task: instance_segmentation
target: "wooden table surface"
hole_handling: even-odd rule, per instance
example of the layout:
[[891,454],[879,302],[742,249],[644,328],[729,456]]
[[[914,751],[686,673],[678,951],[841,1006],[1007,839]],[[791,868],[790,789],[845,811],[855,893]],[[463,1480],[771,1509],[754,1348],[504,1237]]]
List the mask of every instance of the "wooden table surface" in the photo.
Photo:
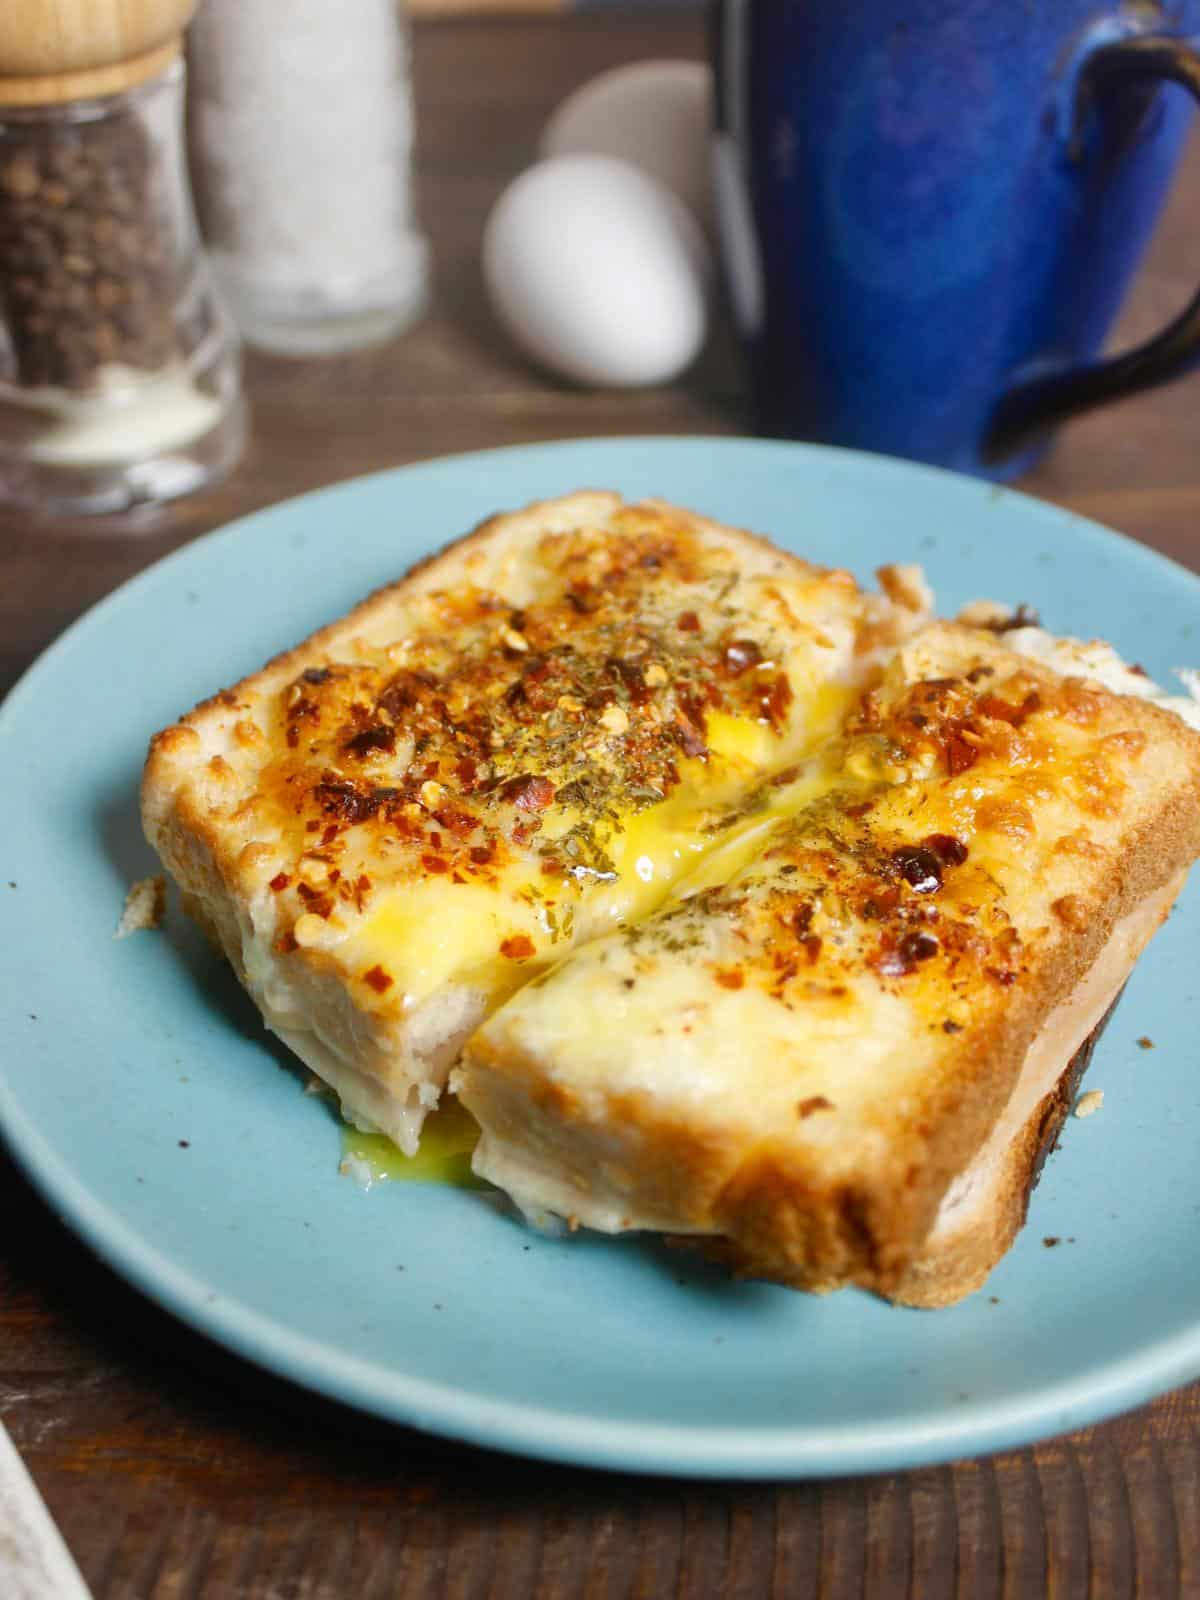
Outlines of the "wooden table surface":
[[[180,1327],[92,1260],[0,1156],[0,1409],[96,1595],[111,1600],[315,1600],[515,1597],[818,1596],[1102,1596],[1200,1594],[1200,1385],[1109,1424],[989,1459],[861,1480],[753,1485],[636,1479],[504,1459],[365,1420],[263,1377]],[[737,431],[739,394],[728,350],[714,350],[684,385],[646,394],[567,393],[530,372],[491,327],[482,299],[476,254],[484,215],[503,184],[533,158],[537,133],[549,110],[575,83],[624,60],[701,53],[701,23],[681,15],[421,24],[416,42],[422,207],[436,256],[436,300],[430,317],[400,342],[323,364],[249,359],[253,436],[241,465],[223,485],[143,521],[68,527],[0,514],[0,690],[84,608],[150,561],[222,522],[271,501],[362,472],[470,448],[574,435]],[[1077,422],[1026,486],[1200,568],[1200,378]],[[1189,295],[1200,272],[1200,149],[1193,150],[1122,330],[1131,336],[1156,324]]]

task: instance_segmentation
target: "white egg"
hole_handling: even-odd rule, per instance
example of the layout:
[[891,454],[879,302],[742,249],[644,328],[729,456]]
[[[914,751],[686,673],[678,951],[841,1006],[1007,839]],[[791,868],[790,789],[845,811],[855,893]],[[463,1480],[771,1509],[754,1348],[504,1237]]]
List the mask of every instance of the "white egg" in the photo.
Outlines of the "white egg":
[[540,146],[542,157],[592,153],[623,159],[658,180],[682,200],[711,235],[713,213],[709,148],[713,116],[712,73],[707,65],[691,61],[653,60],[607,71],[574,91],[557,109],[545,127]]
[[705,338],[711,261],[703,235],[687,209],[660,184],[624,162],[600,156],[574,156],[539,163],[516,179],[498,200],[488,220],[483,241],[483,275],[494,312],[514,341],[531,357],[558,374],[592,387],[645,386],[666,382],[684,370],[698,354]]

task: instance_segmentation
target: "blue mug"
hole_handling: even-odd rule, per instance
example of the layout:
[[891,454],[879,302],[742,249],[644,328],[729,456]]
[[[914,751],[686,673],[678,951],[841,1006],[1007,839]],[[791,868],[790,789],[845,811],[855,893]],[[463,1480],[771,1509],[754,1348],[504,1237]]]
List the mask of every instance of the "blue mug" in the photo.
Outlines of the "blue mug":
[[727,284],[746,356],[754,426],[764,433],[877,450],[997,478],[1013,477],[1040,454],[1054,425],[1084,409],[1176,376],[1200,362],[1200,294],[1156,339],[1106,361],[1099,354],[1167,193],[1194,100],[1200,99],[1200,59],[1186,38],[1200,27],[1198,0],[722,0],[712,22],[718,117],[714,153],[719,227]]

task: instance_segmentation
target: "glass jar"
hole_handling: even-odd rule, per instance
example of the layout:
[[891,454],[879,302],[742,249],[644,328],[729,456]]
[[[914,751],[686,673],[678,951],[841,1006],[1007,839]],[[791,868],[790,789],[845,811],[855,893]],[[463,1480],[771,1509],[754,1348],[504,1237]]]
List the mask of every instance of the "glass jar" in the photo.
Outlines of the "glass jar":
[[245,430],[236,334],[213,292],[198,240],[183,150],[184,63],[177,56],[163,70],[122,92],[37,106],[0,106],[0,499],[57,514],[112,512],[189,493],[226,471],[240,452]]
[[396,0],[205,0],[189,34],[193,178],[205,239],[219,286],[247,342],[277,353],[314,356],[372,344],[398,333],[424,311],[427,293],[427,247],[415,223],[412,196],[413,127],[407,22]]

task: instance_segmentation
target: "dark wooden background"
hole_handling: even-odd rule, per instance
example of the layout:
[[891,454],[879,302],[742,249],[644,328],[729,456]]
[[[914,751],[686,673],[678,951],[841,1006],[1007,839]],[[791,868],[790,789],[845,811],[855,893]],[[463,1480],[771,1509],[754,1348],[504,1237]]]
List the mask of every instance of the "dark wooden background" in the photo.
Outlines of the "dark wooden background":
[[[525,1600],[529,1597],[848,1597],[1200,1596],[1200,1385],[1105,1425],[991,1459],[863,1480],[769,1485],[701,1484],[594,1474],[495,1457],[361,1419],[260,1375],[185,1331],[91,1260],[0,1155],[0,1409],[99,1600],[375,1600]],[[701,24],[693,15],[422,23],[416,38],[421,198],[436,257],[436,301],[430,317],[402,341],[348,358],[303,364],[252,357],[247,366],[255,429],[244,460],[224,485],[147,520],[69,527],[0,514],[0,690],[84,608],[149,561],[218,524],[267,502],[365,471],[458,450],[548,438],[616,433],[735,432],[740,424],[735,368],[720,343],[682,386],[628,395],[565,392],[530,372],[493,329],[482,299],[476,251],[486,211],[507,180],[532,159],[543,119],[570,87],[623,60],[701,53]],[[1077,422],[1025,487],[1102,520],[1200,569],[1200,378]],[[1185,301],[1200,276],[1200,147],[1193,151],[1121,332],[1145,333]]]

